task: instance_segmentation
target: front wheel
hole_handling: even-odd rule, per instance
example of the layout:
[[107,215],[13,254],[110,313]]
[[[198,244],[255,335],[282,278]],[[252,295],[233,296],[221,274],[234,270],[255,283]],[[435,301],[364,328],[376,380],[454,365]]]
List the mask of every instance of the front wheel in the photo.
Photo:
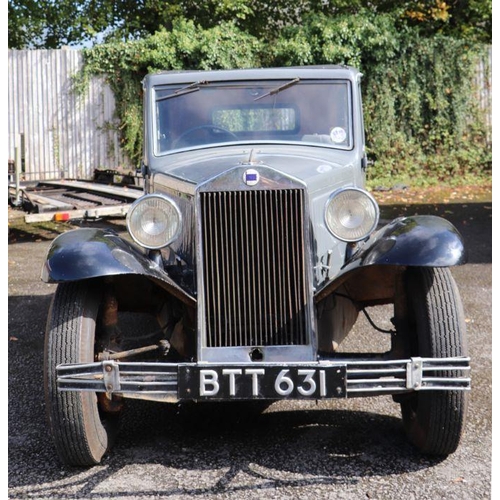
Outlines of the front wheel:
[[89,466],[98,464],[109,447],[113,435],[117,427],[117,415],[109,409],[102,399],[98,399],[96,392],[59,392],[56,386],[56,366],[65,363],[86,363],[95,361],[95,351],[96,329],[102,293],[94,286],[87,282],[60,284],[54,296],[49,313],[45,341],[45,400],[50,428],[58,455],[63,463],[74,466]]
[[[430,357],[435,358],[461,356],[466,356],[465,323],[461,300],[454,280],[448,268],[408,268],[406,275],[406,308],[404,321],[408,338],[408,346],[411,356]],[[417,391],[401,401],[403,423],[409,439],[420,451],[427,454],[444,456],[452,453],[457,449],[465,423],[468,397],[465,391]],[[439,377],[454,376],[449,372],[439,372],[432,375]]]

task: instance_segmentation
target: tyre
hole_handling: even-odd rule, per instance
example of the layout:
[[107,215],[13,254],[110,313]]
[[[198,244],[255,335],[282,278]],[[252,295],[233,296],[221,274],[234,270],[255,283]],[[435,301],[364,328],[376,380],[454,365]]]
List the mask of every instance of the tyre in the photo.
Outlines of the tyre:
[[[409,268],[406,277],[406,325],[408,337],[408,347],[410,356],[430,357],[442,357],[465,356],[467,351],[464,315],[458,290],[449,269],[445,268]],[[463,391],[418,391],[401,400],[401,407],[403,422],[409,441],[424,454],[443,456],[453,453],[457,448],[460,441],[466,418],[468,394]],[[442,377],[453,376],[451,372],[436,372],[430,376]]]
[[59,284],[54,296],[49,313],[45,341],[44,371],[45,375],[45,400],[49,425],[58,455],[63,463],[72,466],[89,466],[98,464],[109,447],[117,427],[118,415],[105,410],[113,405],[104,405],[105,401],[94,392],[58,391],[56,385],[56,365],[63,363],[86,363],[95,361],[95,352],[96,328],[102,294],[95,285],[85,282]]

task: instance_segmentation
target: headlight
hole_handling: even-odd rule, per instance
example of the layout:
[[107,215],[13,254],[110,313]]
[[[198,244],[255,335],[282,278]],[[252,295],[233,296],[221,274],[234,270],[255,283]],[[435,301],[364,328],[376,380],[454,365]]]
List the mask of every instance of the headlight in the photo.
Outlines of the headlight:
[[365,191],[357,188],[345,188],[334,192],[326,204],[325,215],[326,224],[331,233],[337,238],[346,242],[356,242],[365,239],[377,226],[379,215],[378,205],[371,195]]
[[149,249],[159,249],[165,247],[178,237],[181,227],[181,214],[176,204],[171,200],[165,196],[161,195],[151,194],[138,199],[131,207],[127,215],[127,228],[132,238],[140,245]]

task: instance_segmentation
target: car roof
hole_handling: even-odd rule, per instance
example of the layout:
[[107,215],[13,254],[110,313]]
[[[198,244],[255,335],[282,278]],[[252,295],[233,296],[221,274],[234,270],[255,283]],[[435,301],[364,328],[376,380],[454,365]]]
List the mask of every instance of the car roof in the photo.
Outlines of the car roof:
[[278,80],[295,78],[308,79],[345,79],[354,80],[362,74],[356,69],[348,66],[328,65],[322,66],[308,66],[273,68],[258,68],[202,71],[200,70],[180,70],[164,71],[147,75],[144,81],[144,87],[166,84],[189,83],[197,82],[201,80],[210,82],[233,81],[255,80],[262,79],[274,79]]

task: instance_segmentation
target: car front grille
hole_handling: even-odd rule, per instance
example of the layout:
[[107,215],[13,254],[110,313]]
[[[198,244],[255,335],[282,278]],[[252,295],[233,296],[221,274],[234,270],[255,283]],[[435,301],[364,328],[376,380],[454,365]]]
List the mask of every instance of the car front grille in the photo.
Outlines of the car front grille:
[[203,281],[204,285],[204,312],[206,328],[206,347],[301,345],[307,344],[307,292],[305,267],[304,228],[304,190],[298,189],[221,192],[200,192]]

